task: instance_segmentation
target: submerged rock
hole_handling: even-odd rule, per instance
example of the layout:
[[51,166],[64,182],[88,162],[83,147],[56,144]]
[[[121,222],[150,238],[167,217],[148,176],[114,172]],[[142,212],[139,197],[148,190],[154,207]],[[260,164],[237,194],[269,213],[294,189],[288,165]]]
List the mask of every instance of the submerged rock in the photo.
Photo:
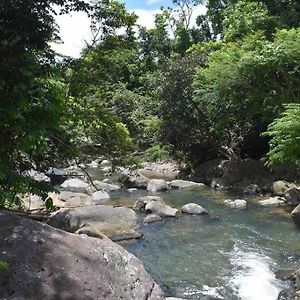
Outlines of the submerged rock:
[[292,217],[295,224],[300,225],[300,204],[298,204],[298,205],[291,213],[291,217]]
[[197,183],[192,181],[184,180],[173,180],[171,183],[171,187],[173,188],[182,189],[194,187],[205,187],[205,184],[201,183]]
[[224,200],[224,204],[227,206],[232,207],[230,208],[242,209],[246,209],[247,207],[247,201],[243,199],[238,199],[234,200],[226,199],[228,200]]
[[195,203],[189,203],[185,205],[181,208],[182,213],[191,214],[199,215],[202,214],[208,214],[208,211],[201,206]]
[[0,211],[0,247],[1,259],[8,264],[8,269],[1,269],[0,276],[1,287],[0,289],[0,299],[19,299],[34,300],[39,299],[52,300],[64,300],[68,299],[85,300],[120,300],[139,300],[143,299],[154,300],[160,300],[164,299],[161,289],[146,272],[141,262],[134,256],[118,245],[107,239],[97,239],[82,235],[76,235],[53,228],[46,224],[19,217],[11,213]]
[[274,207],[282,205],[285,205],[286,203],[284,199],[280,197],[271,197],[271,198],[264,200],[258,201],[258,204],[265,207]]
[[151,179],[148,184],[147,186],[147,190],[151,192],[164,191],[165,191],[169,189],[169,185],[168,184],[165,180],[161,179]]
[[84,233],[93,236],[97,235],[98,232],[105,235],[113,240],[124,240],[138,238],[142,236],[140,232],[138,232],[137,217],[134,211],[131,209],[123,207],[115,207],[107,205],[93,205],[89,206],[70,209],[62,209],[54,214],[50,221],[50,225],[63,230],[75,233],[81,233],[84,229]]
[[162,217],[175,217],[178,213],[179,212],[178,209],[173,208],[159,201],[150,201],[150,202],[146,204],[145,209],[146,211],[150,211],[153,213]]
[[144,219],[143,222],[146,223],[151,223],[159,221],[163,220],[162,219],[159,215],[153,214],[149,214],[151,215],[147,215]]

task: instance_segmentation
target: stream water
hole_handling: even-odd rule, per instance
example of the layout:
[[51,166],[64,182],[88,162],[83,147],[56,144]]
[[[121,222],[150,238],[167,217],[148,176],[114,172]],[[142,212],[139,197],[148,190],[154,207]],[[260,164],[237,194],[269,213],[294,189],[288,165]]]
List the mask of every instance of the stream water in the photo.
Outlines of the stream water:
[[[216,192],[208,190],[183,190],[171,191],[159,194],[167,204],[178,208],[187,203],[192,202],[200,204],[209,211],[209,216],[198,216],[184,215],[178,218],[171,218],[165,219],[161,222],[148,225],[140,224],[145,237],[134,242],[123,243],[124,247],[139,258],[144,264],[146,269],[161,286],[166,294],[187,299],[200,299],[207,295],[222,299],[231,300],[239,299],[246,300],[276,300],[281,290],[288,287],[286,283],[276,278],[275,272],[284,269],[293,269],[300,266],[300,230],[296,228],[288,214],[283,208],[272,209],[258,207],[256,198],[248,199],[249,207],[245,210],[236,210],[224,206],[223,200],[227,198],[237,198],[220,192]],[[138,192],[138,194],[129,195],[120,193],[114,196],[110,201],[124,204],[129,203],[147,192]]]
[[[257,205],[258,197],[248,198],[248,208],[244,210],[238,210],[227,207],[223,204],[224,199],[236,199],[238,196],[208,189],[190,189],[186,190],[173,190],[159,194],[168,205],[178,208],[187,203],[193,202],[201,205],[209,211],[209,215],[196,216],[188,215],[183,215],[178,218],[167,218],[160,222],[145,225],[141,222],[140,226],[144,236],[139,240],[122,243],[125,248],[139,258],[143,263],[146,269],[159,284],[167,296],[180,297],[187,299],[201,299],[205,296],[211,296],[218,299],[233,300],[276,300],[281,290],[288,288],[287,283],[277,278],[275,274],[280,270],[293,270],[300,267],[300,229],[295,226],[286,208],[262,208]],[[111,192],[110,203],[132,206],[137,197],[147,195],[147,191],[139,191],[132,193],[125,191]],[[140,213],[141,221],[145,215]]]

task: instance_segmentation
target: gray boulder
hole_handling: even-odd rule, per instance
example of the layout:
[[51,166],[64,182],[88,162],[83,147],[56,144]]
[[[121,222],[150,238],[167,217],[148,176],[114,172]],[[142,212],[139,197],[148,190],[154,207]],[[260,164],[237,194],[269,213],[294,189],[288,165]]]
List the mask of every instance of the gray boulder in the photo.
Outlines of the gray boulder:
[[138,211],[146,210],[145,209],[146,204],[152,201],[159,201],[163,203],[163,199],[161,197],[157,196],[146,196],[142,197],[139,197],[136,201],[133,206],[133,210]]
[[53,204],[54,206],[62,208],[67,207],[78,207],[85,206],[93,204],[91,197],[89,195],[82,193],[77,193],[66,191],[62,191],[62,192],[58,194],[54,193],[49,193],[48,196],[53,200]]
[[169,189],[169,185],[168,184],[165,180],[161,179],[152,179],[148,182],[147,189],[148,191],[152,192],[165,191]]
[[108,192],[112,191],[116,191],[120,189],[121,187],[118,185],[113,184],[104,182],[105,181],[100,181],[97,180],[93,181],[93,183],[96,187],[99,190],[103,190]]
[[208,214],[208,211],[201,206],[195,203],[189,203],[183,206],[182,205],[181,211],[182,213],[198,215],[203,214]]
[[163,220],[162,219],[159,215],[153,214],[149,214],[151,215],[147,215],[144,219],[143,222],[146,223],[151,223],[159,221]]
[[296,186],[295,184],[287,182],[287,181],[280,180],[273,182],[273,191],[274,195],[280,196],[284,196],[284,195],[286,191],[287,190],[291,188],[295,188]]
[[103,203],[107,202],[110,198],[109,194],[105,191],[97,191],[92,194],[92,198],[93,202],[98,203],[96,204]]
[[137,174],[124,174],[120,176],[119,181],[122,184],[127,188],[133,188],[142,189],[146,189],[148,184],[148,179],[144,177]]
[[154,214],[158,215],[162,217],[174,217],[179,213],[178,210],[178,209],[173,208],[159,201],[150,201],[150,202],[146,204],[145,209],[147,211],[149,211]]
[[269,207],[275,207],[279,206],[284,205],[286,204],[285,200],[283,198],[276,196],[278,197],[272,197],[268,199],[264,200],[257,201],[260,206]]
[[140,232],[138,232],[137,217],[134,211],[131,209],[123,207],[116,207],[105,205],[93,205],[91,206],[81,207],[70,209],[64,209],[60,210],[54,214],[50,221],[50,225],[60,229],[74,233],[84,233],[91,236],[100,236],[105,235],[115,241],[117,241],[138,238],[142,236]]
[[298,204],[298,205],[291,213],[291,217],[292,217],[295,224],[300,225],[300,204]]
[[205,187],[205,184],[201,183],[197,183],[192,181],[182,180],[173,180],[171,183],[171,187],[173,188],[182,189],[194,187]]
[[0,275],[1,286],[0,291],[0,299],[15,300],[35,300],[39,299],[52,300],[64,300],[68,299],[85,300],[139,300],[143,299],[154,300],[160,300],[164,299],[161,289],[146,272],[141,262],[134,256],[118,245],[107,239],[97,239],[82,235],[76,235],[53,228],[46,224],[19,217],[11,213],[0,211],[0,247],[1,259],[8,264],[8,268],[1,270]]
[[300,189],[296,188],[290,188],[285,191],[284,196],[289,205],[297,206],[300,202]]
[[226,199],[228,200],[224,200],[224,204],[227,206],[232,207],[230,208],[242,209],[246,209],[247,207],[247,201],[243,199],[238,199],[234,200]]
[[71,179],[68,179],[63,182],[61,186],[64,190],[70,191],[73,192],[84,193],[88,190],[89,186],[88,183],[85,182],[79,179],[75,178]]

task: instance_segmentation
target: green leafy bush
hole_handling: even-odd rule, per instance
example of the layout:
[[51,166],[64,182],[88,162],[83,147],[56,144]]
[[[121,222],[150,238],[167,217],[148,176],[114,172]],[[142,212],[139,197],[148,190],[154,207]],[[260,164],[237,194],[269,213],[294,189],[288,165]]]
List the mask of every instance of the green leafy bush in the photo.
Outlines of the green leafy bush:
[[300,103],[296,103],[285,104],[285,111],[281,114],[279,118],[275,119],[268,127],[267,131],[263,135],[271,138],[269,143],[270,147],[270,150],[267,155],[267,164],[271,166],[279,164],[299,164],[300,158]]
[[159,145],[154,145],[146,150],[146,154],[149,160],[154,162],[157,161],[167,158],[169,153],[168,152],[167,148],[158,144]]

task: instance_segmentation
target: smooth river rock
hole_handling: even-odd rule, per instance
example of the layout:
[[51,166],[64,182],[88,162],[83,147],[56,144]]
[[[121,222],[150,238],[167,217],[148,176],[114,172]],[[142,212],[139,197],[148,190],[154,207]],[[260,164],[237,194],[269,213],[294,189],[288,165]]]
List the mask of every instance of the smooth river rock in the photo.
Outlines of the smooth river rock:
[[269,207],[276,207],[281,205],[285,205],[286,203],[283,198],[279,197],[271,197],[271,198],[264,200],[257,201],[260,206]]
[[137,217],[134,211],[131,209],[123,207],[115,207],[107,205],[93,205],[91,206],[81,207],[70,209],[62,209],[54,214],[50,221],[50,225],[60,229],[74,233],[84,233],[91,236],[96,236],[94,237],[105,235],[113,240],[118,241],[142,237],[141,233],[136,230],[138,229],[137,222]]
[[102,181],[96,180],[94,181],[93,182],[93,183],[99,191],[100,190],[106,191],[108,192],[112,191],[116,191],[120,189],[121,187],[118,185],[113,184]]
[[152,201],[161,201],[159,202],[163,203],[163,199],[161,197],[157,196],[145,196],[143,197],[139,197],[136,201],[133,206],[133,210],[138,211],[146,210],[145,209],[146,204]]
[[179,213],[178,209],[173,208],[159,201],[150,201],[150,202],[146,204],[145,209],[147,211],[149,211],[154,214],[158,215],[162,217],[175,217]]
[[168,184],[165,180],[161,179],[152,179],[148,182],[147,189],[148,191],[152,192],[165,191],[169,189],[169,185]]
[[274,195],[281,196],[283,196],[285,193],[287,189],[296,187],[297,186],[293,183],[290,183],[286,181],[280,180],[273,182],[273,191]]
[[203,214],[208,214],[208,211],[201,206],[195,203],[189,203],[185,205],[181,208],[182,213],[198,215]]
[[147,273],[139,260],[120,246],[107,239],[97,239],[82,235],[77,235],[56,229],[46,224],[19,217],[12,213],[0,211],[0,247],[1,259],[8,264],[8,269],[2,269],[0,273],[0,299],[15,300],[118,300],[139,300],[143,299],[154,300],[160,300],[164,299],[162,290]]
[[284,196],[289,205],[297,206],[300,202],[300,189],[296,188],[290,188],[285,191]]
[[291,217],[292,217],[295,224],[300,225],[300,203],[291,213]]
[[162,219],[159,215],[153,214],[149,214],[151,215],[147,215],[144,219],[143,222],[146,223],[151,223],[159,221],[163,220]]
[[62,208],[67,207],[78,207],[90,205],[93,203],[91,197],[88,195],[84,193],[77,193],[66,191],[62,191],[62,192],[58,194],[54,193],[48,193],[49,197],[53,200],[53,204],[54,206]]
[[173,180],[171,183],[171,187],[173,188],[182,189],[194,187],[205,187],[205,184],[201,183],[197,183],[192,181],[184,180]]
[[103,203],[107,202],[110,198],[109,194],[105,191],[97,191],[92,194],[92,199],[95,203],[100,204],[98,203]]
[[246,209],[247,207],[247,201],[243,199],[239,199],[233,200],[227,199],[229,200],[224,200],[224,204],[227,206],[232,207],[230,208],[242,209]]
[[88,183],[87,183],[82,180],[75,178],[71,179],[68,179],[63,182],[61,186],[63,189],[68,191],[81,193],[85,193],[88,189],[89,187]]

